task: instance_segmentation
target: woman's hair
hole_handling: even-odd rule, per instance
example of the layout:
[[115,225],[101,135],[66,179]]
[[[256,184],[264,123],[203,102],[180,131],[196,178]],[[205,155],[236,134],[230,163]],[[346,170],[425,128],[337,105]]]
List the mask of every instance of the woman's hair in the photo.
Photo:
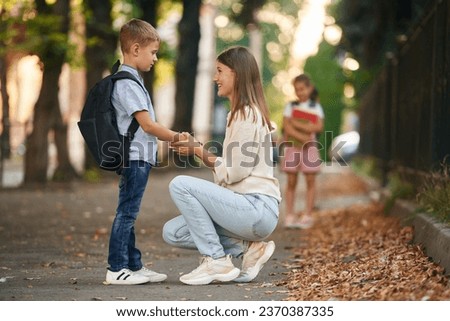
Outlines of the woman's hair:
[[131,19],[125,24],[121,28],[119,37],[121,49],[123,53],[128,53],[132,45],[135,43],[145,46],[155,41],[160,42],[160,38],[156,30],[152,25],[145,21],[138,19]]
[[235,46],[227,49],[218,55],[217,61],[225,65],[235,72],[235,82],[233,92],[233,100],[232,102],[230,119],[227,126],[229,126],[236,117],[239,112],[245,120],[245,107],[248,106],[259,109],[262,115],[264,126],[266,123],[271,131],[273,129],[270,120],[268,107],[265,100],[259,69],[256,61],[254,57],[247,48],[240,46]]
[[297,83],[303,83],[307,86],[312,88],[309,98],[312,102],[316,103],[318,100],[318,96],[319,94],[317,89],[313,84],[310,78],[305,74],[300,74],[293,79],[292,84],[294,85]]

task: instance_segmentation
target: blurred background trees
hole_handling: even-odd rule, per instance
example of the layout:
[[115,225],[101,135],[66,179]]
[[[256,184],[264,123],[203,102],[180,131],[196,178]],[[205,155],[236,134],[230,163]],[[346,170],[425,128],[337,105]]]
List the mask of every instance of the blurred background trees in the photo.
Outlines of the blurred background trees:
[[[42,183],[50,179],[68,181],[96,168],[85,149],[75,125],[88,88],[108,73],[115,60],[120,58],[117,41],[118,31],[123,23],[133,17],[144,19],[157,27],[162,39],[158,63],[152,72],[145,75],[146,86],[152,94],[159,122],[179,130],[206,132],[206,137],[223,130],[223,101],[213,95],[213,81],[203,82],[198,77],[212,77],[211,64],[202,67],[204,49],[199,49],[204,37],[210,37],[207,44],[214,55],[231,45],[244,45],[250,47],[259,62],[273,120],[280,126],[284,104],[293,98],[292,79],[301,72],[308,73],[317,87],[326,117],[325,128],[326,134],[321,135],[322,156],[326,161],[331,139],[342,132],[357,128],[357,121],[350,121],[349,114],[355,115],[361,98],[385,63],[386,56],[392,55],[405,40],[405,34],[418,20],[431,0],[244,0],[180,0],[176,1],[154,0],[113,0],[107,1],[79,0],[3,0],[0,6],[0,76],[2,100],[1,119],[1,167],[7,158],[23,159],[24,182],[29,183]],[[196,125],[196,118],[201,119],[204,124]],[[24,99],[28,101],[27,109],[23,103]],[[28,69],[20,74],[20,68]]]

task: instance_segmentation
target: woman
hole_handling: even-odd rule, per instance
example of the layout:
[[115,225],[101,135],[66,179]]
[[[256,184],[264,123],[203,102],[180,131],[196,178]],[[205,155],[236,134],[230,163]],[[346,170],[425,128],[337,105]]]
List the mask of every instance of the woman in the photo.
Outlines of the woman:
[[[204,164],[212,169],[214,174],[214,183],[193,177],[183,176],[175,177],[169,185],[171,197],[182,214],[167,222],[163,229],[163,237],[166,242],[178,247],[198,249],[202,257],[200,266],[188,274],[181,276],[180,282],[192,285],[208,284],[213,281],[227,282],[233,280],[237,282],[250,282],[256,277],[263,266],[271,257],[275,249],[275,242],[263,242],[276,228],[279,213],[280,191],[278,181],[273,174],[271,127],[268,109],[264,98],[262,85],[258,67],[255,59],[248,49],[241,47],[232,47],[220,54],[217,59],[214,80],[218,87],[218,95],[229,99],[231,108],[228,116],[222,158],[210,153],[190,135],[188,140],[172,144],[172,148],[182,155],[196,155]],[[233,265],[231,257],[243,257],[241,271]]]

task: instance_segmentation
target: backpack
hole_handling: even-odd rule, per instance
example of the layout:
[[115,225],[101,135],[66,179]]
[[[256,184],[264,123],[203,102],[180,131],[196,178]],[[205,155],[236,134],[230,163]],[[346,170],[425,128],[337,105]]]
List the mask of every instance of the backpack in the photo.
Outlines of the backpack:
[[130,79],[135,81],[145,90],[141,84],[131,73],[124,71],[116,72],[121,62],[117,61],[112,68],[112,73],[98,82],[90,89],[81,114],[80,120],[77,124],[89,150],[100,168],[105,170],[114,171],[120,175],[122,168],[128,165],[130,145],[139,126],[137,121],[134,117],[125,136],[120,134],[118,128],[115,109],[111,101],[111,97],[114,85],[117,80],[124,79]]

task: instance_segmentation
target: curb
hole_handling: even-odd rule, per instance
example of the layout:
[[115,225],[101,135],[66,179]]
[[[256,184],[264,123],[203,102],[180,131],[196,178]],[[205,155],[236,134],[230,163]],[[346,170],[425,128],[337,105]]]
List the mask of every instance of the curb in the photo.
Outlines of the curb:
[[[445,269],[445,274],[450,275],[450,227],[447,225],[439,222],[428,214],[419,212],[419,209],[415,206],[413,202],[396,199],[391,209],[387,210],[387,215],[397,217],[401,220],[401,224],[405,226],[413,226],[414,230],[414,235],[413,242],[421,246],[425,254],[433,259],[433,261],[441,266]],[[387,190],[383,189],[376,193],[375,200],[384,203],[389,199],[390,194]]]

